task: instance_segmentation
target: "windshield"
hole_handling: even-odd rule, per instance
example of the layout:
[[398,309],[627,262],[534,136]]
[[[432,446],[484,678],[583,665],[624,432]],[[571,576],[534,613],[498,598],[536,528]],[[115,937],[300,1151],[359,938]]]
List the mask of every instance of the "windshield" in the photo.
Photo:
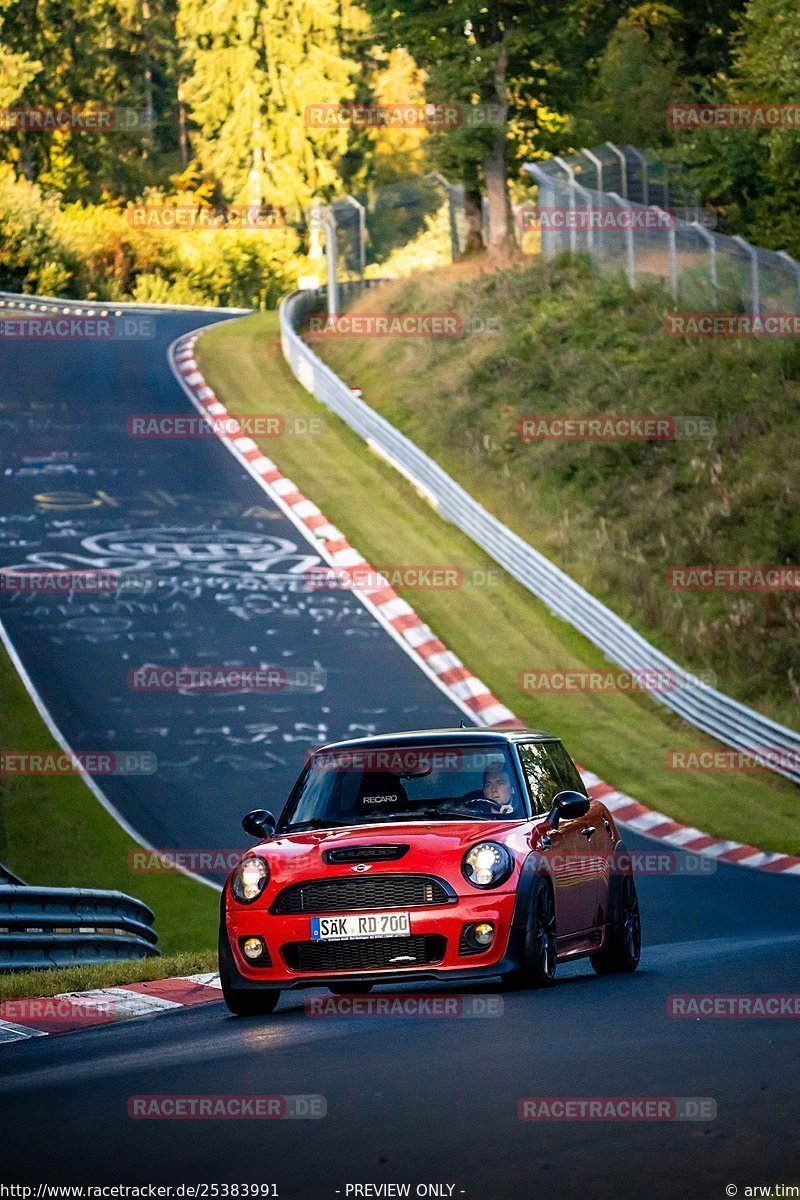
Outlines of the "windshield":
[[313,757],[282,822],[282,831],[407,820],[521,820],[527,816],[506,747],[480,747],[368,747],[361,749],[322,751]]

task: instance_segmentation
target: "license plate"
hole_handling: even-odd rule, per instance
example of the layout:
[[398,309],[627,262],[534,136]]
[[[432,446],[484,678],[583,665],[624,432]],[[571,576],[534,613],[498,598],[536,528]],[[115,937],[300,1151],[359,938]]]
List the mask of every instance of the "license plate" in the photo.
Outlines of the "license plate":
[[406,912],[393,912],[391,913],[374,913],[311,918],[311,939],[315,941],[320,940],[353,940],[384,937],[410,936],[410,914]]

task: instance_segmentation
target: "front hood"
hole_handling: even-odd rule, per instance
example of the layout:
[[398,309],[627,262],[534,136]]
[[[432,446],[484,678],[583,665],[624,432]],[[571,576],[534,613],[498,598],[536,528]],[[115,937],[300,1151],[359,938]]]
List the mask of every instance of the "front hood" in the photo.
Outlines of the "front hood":
[[269,862],[271,879],[268,891],[273,895],[276,889],[304,879],[352,876],[355,863],[327,863],[323,852],[337,848],[366,846],[409,846],[408,850],[398,859],[370,862],[368,873],[425,873],[438,875],[462,883],[460,866],[463,854],[479,841],[492,840],[505,844],[519,862],[529,853],[532,822],[526,820],[514,822],[465,820],[461,821],[403,821],[283,834],[261,843],[248,852],[262,855]]

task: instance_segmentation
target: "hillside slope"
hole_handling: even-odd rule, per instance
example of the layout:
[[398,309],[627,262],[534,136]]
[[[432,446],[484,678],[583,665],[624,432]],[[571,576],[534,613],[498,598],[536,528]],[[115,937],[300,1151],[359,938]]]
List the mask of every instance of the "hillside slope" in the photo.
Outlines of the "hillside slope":
[[[492,273],[458,268],[394,283],[364,296],[355,307],[363,311],[457,313],[463,320],[495,318],[499,331],[462,337],[321,337],[313,348],[372,405],[429,452],[484,505],[689,669],[715,673],[719,688],[796,728],[800,695],[800,597],[797,591],[677,591],[668,583],[668,568],[688,564],[800,564],[797,470],[800,441],[800,347],[791,341],[695,340],[667,336],[662,330],[669,301],[657,286],[632,292],[622,280],[595,277],[583,265],[534,262]],[[525,441],[516,433],[519,419],[528,416],[642,416],[705,417],[716,423],[713,435],[666,441]]]

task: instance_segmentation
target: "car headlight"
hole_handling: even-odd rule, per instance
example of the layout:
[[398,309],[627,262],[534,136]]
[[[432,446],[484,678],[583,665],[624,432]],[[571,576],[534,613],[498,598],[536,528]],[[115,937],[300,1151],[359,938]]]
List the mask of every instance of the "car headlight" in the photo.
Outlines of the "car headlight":
[[462,872],[469,883],[476,887],[483,888],[495,887],[507,879],[513,871],[513,860],[509,852],[503,845],[493,842],[483,842],[476,845],[466,852],[462,861]]
[[239,903],[249,903],[255,900],[263,891],[269,879],[269,869],[265,860],[257,856],[249,856],[244,858],[234,872],[231,881],[231,890],[234,897]]

